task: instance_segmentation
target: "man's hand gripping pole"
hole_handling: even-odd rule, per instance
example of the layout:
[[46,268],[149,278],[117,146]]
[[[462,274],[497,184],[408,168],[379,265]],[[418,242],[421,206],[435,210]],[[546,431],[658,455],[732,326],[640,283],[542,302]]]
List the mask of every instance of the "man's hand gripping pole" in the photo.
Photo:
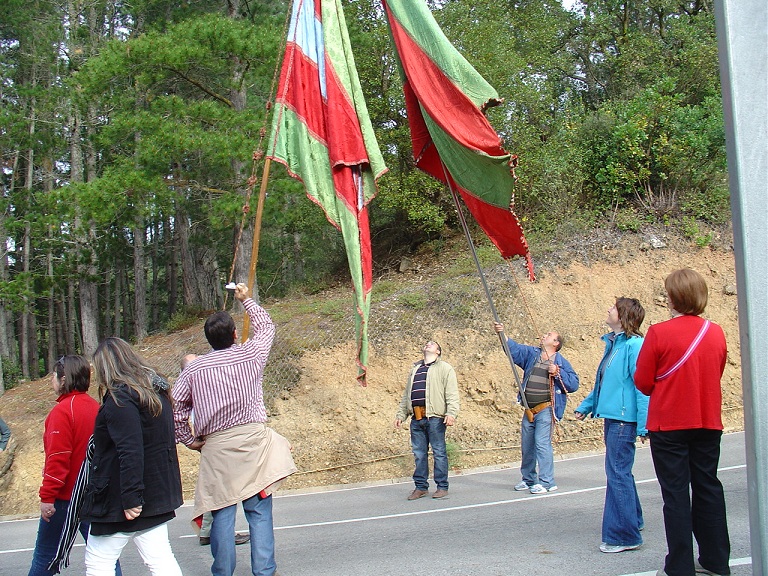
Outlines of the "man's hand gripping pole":
[[[497,333],[506,356],[509,362],[516,381],[516,385],[524,410],[525,415],[529,422],[533,423],[534,415],[528,404],[516,366],[510,350],[509,348],[507,339],[503,330]],[[494,318],[495,322],[500,324],[500,321],[494,310]]]

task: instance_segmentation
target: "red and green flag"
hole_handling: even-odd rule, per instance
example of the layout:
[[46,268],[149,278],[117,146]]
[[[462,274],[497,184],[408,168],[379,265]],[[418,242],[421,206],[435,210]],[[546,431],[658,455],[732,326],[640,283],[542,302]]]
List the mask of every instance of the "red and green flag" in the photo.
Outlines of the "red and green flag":
[[533,279],[533,267],[528,246],[519,221],[514,212],[514,167],[516,158],[504,149],[501,140],[484,115],[485,108],[500,103],[497,92],[477,72],[446,38],[423,0],[382,0],[386,12],[402,75],[414,157],[417,167],[458,191],[471,214],[505,259],[520,255],[526,259],[529,275]]
[[292,176],[303,182],[308,197],[323,209],[329,222],[342,232],[355,294],[359,382],[365,386],[368,355],[368,321],[372,283],[372,258],[367,206],[376,194],[376,181],[386,170],[369,117],[356,69],[340,0],[294,0],[291,20],[276,101],[268,156],[285,165]]

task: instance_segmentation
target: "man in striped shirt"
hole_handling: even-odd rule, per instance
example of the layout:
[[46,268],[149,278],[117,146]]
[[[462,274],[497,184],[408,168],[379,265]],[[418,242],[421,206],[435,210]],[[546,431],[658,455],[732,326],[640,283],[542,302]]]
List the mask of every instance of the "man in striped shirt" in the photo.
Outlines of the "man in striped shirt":
[[[243,284],[237,284],[234,297],[242,303],[250,321],[252,338],[241,344],[236,344],[237,334],[234,319],[226,312],[216,312],[206,320],[204,330],[212,351],[191,361],[180,374],[172,391],[176,439],[190,448],[201,451],[200,469],[195,495],[195,516],[211,511],[214,516],[209,540],[214,560],[211,570],[214,576],[233,576],[236,564],[234,527],[237,502],[241,502],[250,527],[252,572],[256,576],[273,576],[276,570],[271,495],[282,479],[296,471],[287,440],[263,425],[267,418],[262,389],[263,371],[275,336],[275,327],[267,312],[248,296],[249,288]],[[189,420],[194,408],[194,436]]]
[[445,438],[446,426],[454,425],[460,406],[457,378],[453,367],[441,359],[442,350],[439,344],[429,340],[423,347],[423,359],[416,362],[412,367],[406,387],[395,418],[395,427],[400,428],[408,416],[412,417],[410,427],[412,448],[415,461],[415,468],[413,476],[415,488],[407,499],[415,500],[428,495],[428,448],[432,446],[434,465],[434,480],[437,487],[431,498],[445,498],[448,494],[448,470],[449,466]]

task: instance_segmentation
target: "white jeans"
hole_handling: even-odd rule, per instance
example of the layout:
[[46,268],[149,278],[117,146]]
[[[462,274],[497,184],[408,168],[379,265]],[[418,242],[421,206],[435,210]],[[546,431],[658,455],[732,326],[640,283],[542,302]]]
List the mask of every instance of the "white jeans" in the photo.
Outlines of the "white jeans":
[[86,546],[85,556],[86,576],[114,576],[115,564],[128,541],[133,538],[141,557],[153,576],[182,576],[181,570],[173,554],[168,537],[167,522],[151,529],[130,533],[121,532],[107,536],[95,536],[90,533]]

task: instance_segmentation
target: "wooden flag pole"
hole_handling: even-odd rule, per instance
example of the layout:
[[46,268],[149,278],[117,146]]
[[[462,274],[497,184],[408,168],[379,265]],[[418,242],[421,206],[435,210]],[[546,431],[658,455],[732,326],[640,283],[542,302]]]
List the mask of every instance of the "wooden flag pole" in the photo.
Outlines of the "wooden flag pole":
[[[251,258],[248,279],[248,286],[252,291],[254,286],[260,241],[261,227],[268,180],[271,163],[271,158],[266,156],[262,175],[256,213],[254,223],[254,227]],[[243,321],[243,325],[241,341],[244,342],[248,339],[249,333],[250,323],[247,313]]]
[[[446,183],[452,195],[457,212],[470,248],[471,252],[495,322],[500,324],[500,320],[495,306],[473,243],[469,229],[460,204],[457,192],[451,184],[451,178],[442,160],[441,163]],[[533,414],[530,410],[524,393],[523,393],[521,380],[508,345],[506,336],[503,331],[497,333],[503,349],[511,367],[526,415],[531,422]]]

